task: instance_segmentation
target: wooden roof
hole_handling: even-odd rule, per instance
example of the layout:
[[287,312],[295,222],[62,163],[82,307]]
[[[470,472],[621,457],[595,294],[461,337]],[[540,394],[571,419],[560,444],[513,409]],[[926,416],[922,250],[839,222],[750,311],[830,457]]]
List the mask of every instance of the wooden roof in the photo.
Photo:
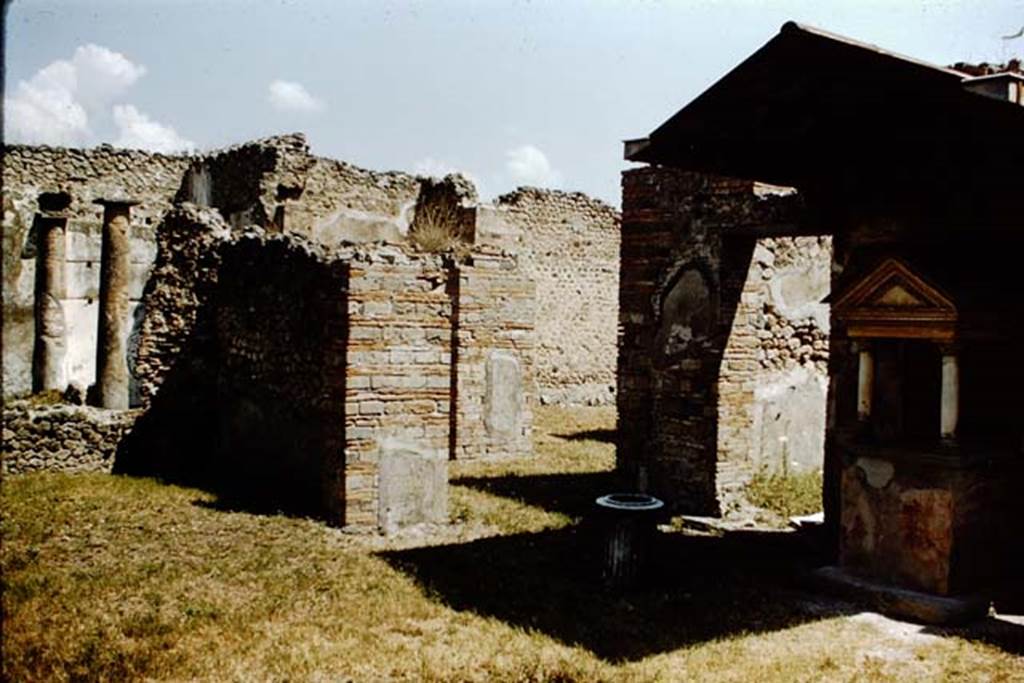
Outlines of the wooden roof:
[[873,180],[884,181],[886,176],[920,178],[924,184],[934,174],[968,173],[991,180],[1015,173],[1018,188],[1024,156],[1024,107],[968,91],[964,86],[967,74],[929,64],[789,21],[774,38],[645,138],[626,143],[626,159],[797,186],[827,181],[866,182],[865,171],[870,171]]

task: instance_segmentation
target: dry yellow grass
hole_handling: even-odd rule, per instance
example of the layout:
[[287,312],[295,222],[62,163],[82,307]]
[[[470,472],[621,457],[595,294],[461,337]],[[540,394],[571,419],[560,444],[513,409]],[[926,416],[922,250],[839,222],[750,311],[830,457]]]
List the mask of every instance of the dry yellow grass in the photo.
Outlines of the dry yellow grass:
[[[538,415],[537,456],[513,463],[457,463],[452,467],[454,527],[389,539],[352,536],[310,520],[219,510],[213,494],[142,479],[97,475],[35,475],[6,478],[2,489],[4,680],[422,680],[426,681],[921,680],[1023,680],[1024,669],[1013,634],[993,631],[981,641],[974,630],[931,635],[804,594],[768,565],[716,567],[719,545],[686,546],[678,557],[667,545],[665,574],[644,591],[624,596],[605,595],[589,574],[574,523],[594,492],[615,485],[610,431],[614,418],[610,410],[544,410]],[[711,545],[721,539],[688,539]]]
[[409,238],[414,247],[424,252],[431,253],[442,253],[454,250],[457,255],[463,256],[469,246],[459,236],[458,218],[455,212],[455,208],[449,205],[431,204],[419,208],[409,234]]

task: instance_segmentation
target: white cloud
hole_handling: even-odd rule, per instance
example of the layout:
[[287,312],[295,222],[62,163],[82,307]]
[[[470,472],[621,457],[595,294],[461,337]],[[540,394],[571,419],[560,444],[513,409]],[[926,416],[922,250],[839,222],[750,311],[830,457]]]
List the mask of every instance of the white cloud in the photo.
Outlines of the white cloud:
[[145,67],[132,62],[122,54],[94,44],[87,44],[76,49],[71,61],[77,81],[75,92],[77,98],[88,110],[97,111],[104,109],[123,92],[141,78],[146,72]]
[[118,147],[143,149],[155,152],[172,153],[192,150],[196,147],[193,142],[180,136],[173,128],[154,121],[131,105],[115,105],[113,109],[113,118],[120,134],[113,144]]
[[12,96],[4,98],[4,123],[9,139],[32,144],[83,145],[97,142],[93,124],[98,120],[107,121],[112,117],[120,135],[114,144],[158,151],[174,151],[191,148],[192,143],[178,135],[173,129],[151,120],[131,105],[119,104],[111,108],[111,104],[146,74],[146,67],[133,62],[122,54],[96,44],[86,44],[76,48],[70,59],[55,60],[35,73],[29,80],[19,82]]
[[314,112],[323,110],[325,108],[323,103],[309,93],[303,85],[297,82],[280,80],[273,80],[268,87],[268,100],[273,107],[279,110],[286,111]]
[[506,151],[506,169],[515,184],[545,187],[554,187],[560,185],[562,178],[561,173],[554,169],[547,157],[541,150],[534,146],[528,144]]
[[81,144],[89,136],[88,115],[84,107],[75,99],[76,79],[75,69],[70,62],[61,60],[54,62],[40,70],[29,81],[20,81],[12,97],[4,97],[4,121],[7,137],[12,140],[36,144],[68,145]]

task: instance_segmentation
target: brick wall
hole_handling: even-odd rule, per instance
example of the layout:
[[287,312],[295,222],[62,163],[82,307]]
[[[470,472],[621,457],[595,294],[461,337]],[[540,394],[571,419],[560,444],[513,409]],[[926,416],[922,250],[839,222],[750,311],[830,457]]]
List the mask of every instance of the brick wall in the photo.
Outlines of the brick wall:
[[[717,512],[716,467],[720,457],[756,463],[775,459],[778,443],[770,440],[777,434],[764,426],[764,415],[784,402],[789,386],[824,387],[824,334],[814,321],[822,318],[817,287],[806,286],[811,280],[829,285],[828,241],[760,237],[775,231],[792,231],[800,215],[799,198],[791,194],[777,194],[756,183],[659,168],[644,168],[624,172],[619,308],[620,339],[618,364],[620,444],[617,457],[621,468],[634,475],[639,485],[667,498],[677,510],[698,513]],[[820,467],[825,393],[807,398],[822,414],[818,440],[809,439]],[[798,380],[787,374],[799,365],[807,376]],[[779,278],[775,268],[784,270],[786,277]]]
[[453,274],[452,285],[457,307],[455,322],[457,390],[453,458],[524,456],[532,451],[531,434],[532,414],[535,397],[535,302],[534,283],[522,270],[514,256],[495,250],[477,250],[467,264],[460,265]]
[[[348,308],[350,328],[347,353],[346,430],[346,524],[355,526],[394,525],[414,521],[441,522],[446,520],[446,492],[451,400],[451,326],[452,304],[447,285],[450,270],[439,257],[410,255],[396,248],[352,258]],[[393,500],[381,500],[382,487],[390,487]],[[401,500],[426,494],[429,499],[418,499],[405,506]],[[383,468],[392,468],[392,481],[380,475]]]
[[421,254],[399,245],[350,245],[330,248],[294,234],[269,234],[258,228],[233,232],[218,212],[185,203],[168,213],[161,230],[160,254],[147,290],[136,365],[148,408],[122,446],[120,471],[163,475],[213,487],[252,500],[324,516],[334,523],[360,529],[447,520],[447,459],[527,453],[530,449],[534,291],[512,255],[493,249],[478,249],[457,265],[450,255]]

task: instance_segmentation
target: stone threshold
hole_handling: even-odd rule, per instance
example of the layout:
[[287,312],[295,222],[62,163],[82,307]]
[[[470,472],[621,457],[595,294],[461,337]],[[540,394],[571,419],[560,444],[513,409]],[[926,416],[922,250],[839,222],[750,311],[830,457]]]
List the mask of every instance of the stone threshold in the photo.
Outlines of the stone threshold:
[[989,600],[976,595],[951,597],[920,592],[875,581],[856,576],[836,566],[824,566],[809,573],[810,584],[817,589],[871,608],[889,616],[931,625],[960,625],[986,618],[989,610]]

